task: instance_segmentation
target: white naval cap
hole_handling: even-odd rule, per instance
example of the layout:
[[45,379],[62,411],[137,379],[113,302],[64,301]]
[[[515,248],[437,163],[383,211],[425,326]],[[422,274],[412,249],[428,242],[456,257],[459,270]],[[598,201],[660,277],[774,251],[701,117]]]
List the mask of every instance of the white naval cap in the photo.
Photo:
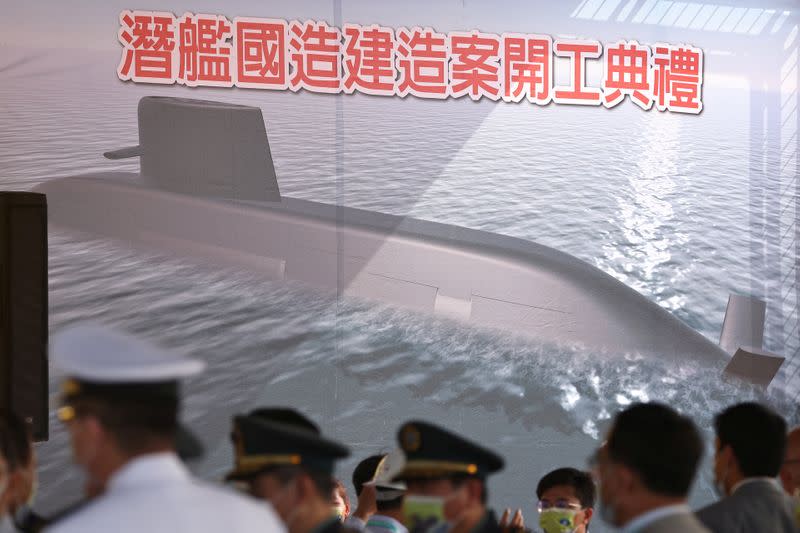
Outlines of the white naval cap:
[[173,381],[200,373],[204,370],[205,364],[202,360],[193,359],[102,324],[94,323],[80,323],[66,327],[52,336],[50,347],[50,356],[53,363],[64,375],[78,380],[100,384],[118,384],[122,383],[139,384]]
[[402,481],[392,481],[396,476],[400,474],[404,468],[406,462],[404,453],[399,449],[395,449],[385,455],[378,465],[374,476],[372,482],[376,487],[376,499],[379,501],[389,501],[397,498],[403,495],[407,489],[406,484]]
[[[114,402],[159,403],[164,402],[168,405],[179,400],[179,379],[197,374],[205,368],[205,363],[159,346],[102,324],[92,323],[80,323],[66,327],[52,336],[50,349],[52,362],[64,375],[61,402],[57,415],[60,420],[67,422],[77,416],[73,403],[78,398],[86,395]],[[189,429],[179,422],[177,427],[175,447],[178,455],[187,460],[202,457],[204,450],[201,442]]]

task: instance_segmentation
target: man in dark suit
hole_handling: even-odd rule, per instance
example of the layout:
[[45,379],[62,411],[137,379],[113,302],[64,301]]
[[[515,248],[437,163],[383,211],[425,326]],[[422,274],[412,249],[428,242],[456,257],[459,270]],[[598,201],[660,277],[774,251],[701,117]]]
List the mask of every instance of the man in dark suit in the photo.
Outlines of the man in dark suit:
[[633,405],[616,416],[605,443],[596,453],[593,465],[600,484],[600,515],[603,520],[627,533],[708,533],[707,529],[700,524],[687,506],[687,496],[702,454],[703,445],[697,429],[691,420],[665,405],[654,403]]
[[714,423],[716,433],[714,467],[715,481],[722,500],[698,511],[697,516],[713,533],[750,533],[756,531],[760,533],[792,533],[798,531],[794,519],[791,499],[784,492],[776,478],[782,465],[786,448],[786,424],[783,418],[765,406],[755,403],[741,403],[728,408],[717,416]]

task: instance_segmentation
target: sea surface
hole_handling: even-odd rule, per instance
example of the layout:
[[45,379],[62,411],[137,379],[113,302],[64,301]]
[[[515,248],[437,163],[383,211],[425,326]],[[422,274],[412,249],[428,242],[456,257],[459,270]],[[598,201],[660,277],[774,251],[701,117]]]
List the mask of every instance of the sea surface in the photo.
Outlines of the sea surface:
[[[729,292],[757,294],[763,280],[780,280],[780,272],[752,272],[749,195],[762,184],[749,174],[750,116],[747,90],[707,84],[701,116],[646,112],[627,101],[615,109],[413,99],[136,85],[116,80],[117,53],[89,52],[80,54],[1,47],[0,52],[0,187],[23,191],[51,178],[105,170],[138,171],[138,160],[106,161],[101,152],[137,144],[136,103],[144,95],[184,96],[261,106],[282,195],[444,222],[532,240],[571,253],[625,282],[717,342]],[[228,417],[260,405],[293,405],[320,422],[324,432],[351,445],[353,456],[340,465],[338,473],[347,484],[354,465],[364,456],[394,447],[396,428],[409,417],[437,421],[499,450],[509,466],[490,483],[490,500],[497,507],[519,507],[535,522],[535,485],[540,476],[556,466],[584,466],[616,412],[635,401],[662,400],[695,418],[709,442],[712,415],[733,402],[752,398],[768,402],[795,423],[799,422],[792,391],[774,385],[767,392],[720,380],[720,369],[624,354],[598,354],[466,325],[290,284],[268,282],[245,272],[224,270],[53,227],[50,232],[50,330],[78,320],[102,320],[207,360],[209,371],[186,384],[185,419],[204,441],[209,453],[192,467],[204,478],[219,479],[231,465]],[[53,418],[50,441],[38,445],[41,482],[38,507],[50,511],[76,499],[80,483],[63,430]],[[713,500],[708,455],[691,497],[694,506]],[[785,346],[788,341],[767,327],[767,348]],[[58,375],[52,372],[52,401],[57,397]]]

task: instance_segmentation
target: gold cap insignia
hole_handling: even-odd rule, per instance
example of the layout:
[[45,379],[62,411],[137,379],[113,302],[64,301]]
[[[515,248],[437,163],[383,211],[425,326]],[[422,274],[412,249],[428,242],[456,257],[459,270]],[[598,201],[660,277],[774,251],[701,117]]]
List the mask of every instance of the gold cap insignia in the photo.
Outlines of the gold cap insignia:
[[420,449],[421,445],[421,435],[418,429],[413,425],[409,424],[402,429],[400,437],[400,440],[402,448],[405,452],[414,452]]
[[66,405],[59,408],[56,413],[57,417],[61,422],[66,423],[72,420],[76,417],[76,413],[74,408],[70,405]]

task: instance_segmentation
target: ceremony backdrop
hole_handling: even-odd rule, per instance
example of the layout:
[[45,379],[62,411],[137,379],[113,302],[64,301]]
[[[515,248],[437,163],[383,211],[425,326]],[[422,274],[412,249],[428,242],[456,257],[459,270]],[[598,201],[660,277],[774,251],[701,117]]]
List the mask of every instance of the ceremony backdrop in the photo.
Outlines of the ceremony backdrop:
[[[231,464],[230,415],[261,405],[292,405],[317,420],[325,433],[350,445],[354,454],[336,471],[346,483],[360,458],[396,446],[395,429],[409,417],[436,421],[499,450],[508,467],[490,482],[491,505],[518,507],[535,523],[536,480],[559,465],[583,467],[617,411],[636,401],[661,400],[696,418],[710,445],[691,500],[696,506],[712,500],[710,420],[724,406],[749,398],[766,401],[796,425],[800,389],[800,337],[798,309],[798,11],[793,2],[738,0],[716,3],[655,0],[487,1],[154,1],[3,2],[0,23],[0,185],[7,190],[29,190],[52,179],[98,171],[139,172],[138,159],[108,160],[101,153],[137,144],[137,105],[141,96],[175,96],[261,107],[281,195],[450,224],[534,241],[575,256],[625,283],[716,343],[730,293],[750,295],[767,302],[764,348],[787,359],[767,390],[721,379],[724,362],[714,367],[634,353],[600,354],[578,344],[558,344],[287,282],[270,281],[250,272],[50,224],[50,331],[77,320],[100,320],[208,360],[210,370],[185,386],[184,417],[209,449],[194,469],[204,478],[219,479]],[[36,506],[48,512],[76,499],[81,477],[70,463],[67,435],[52,417],[50,441],[37,446],[42,484]],[[56,402],[59,375],[52,373],[51,395]]]

